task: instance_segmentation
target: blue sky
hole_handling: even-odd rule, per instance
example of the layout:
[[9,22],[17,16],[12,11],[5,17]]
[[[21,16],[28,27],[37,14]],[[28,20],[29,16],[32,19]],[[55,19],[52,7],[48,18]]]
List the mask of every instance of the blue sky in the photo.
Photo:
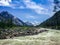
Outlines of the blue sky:
[[53,8],[54,3],[53,5],[53,0],[0,0],[0,12],[3,11],[7,11],[16,17],[17,17],[24,21],[24,22],[28,21],[34,24],[38,24],[44,21],[53,15],[53,10],[52,12]]

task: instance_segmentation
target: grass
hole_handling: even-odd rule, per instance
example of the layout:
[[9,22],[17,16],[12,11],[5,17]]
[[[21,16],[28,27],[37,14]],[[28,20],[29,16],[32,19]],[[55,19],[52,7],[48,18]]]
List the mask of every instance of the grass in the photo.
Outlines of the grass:
[[60,45],[60,31],[58,30],[48,30],[48,32],[44,32],[37,35],[25,36],[17,37],[12,38],[14,39],[6,39],[0,40],[0,45]]

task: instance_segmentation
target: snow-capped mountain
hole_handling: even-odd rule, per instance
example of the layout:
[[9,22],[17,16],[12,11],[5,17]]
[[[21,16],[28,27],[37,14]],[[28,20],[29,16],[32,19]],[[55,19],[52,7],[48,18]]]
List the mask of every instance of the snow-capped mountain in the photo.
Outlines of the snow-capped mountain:
[[24,22],[29,26],[34,26],[32,23],[27,21],[28,22]]

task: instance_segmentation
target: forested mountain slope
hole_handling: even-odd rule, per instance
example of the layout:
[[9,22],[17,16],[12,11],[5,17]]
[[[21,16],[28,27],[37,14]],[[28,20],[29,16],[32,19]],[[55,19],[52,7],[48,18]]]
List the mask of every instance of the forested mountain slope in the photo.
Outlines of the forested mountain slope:
[[38,26],[44,27],[57,29],[60,29],[60,11],[57,12],[50,18],[45,21]]

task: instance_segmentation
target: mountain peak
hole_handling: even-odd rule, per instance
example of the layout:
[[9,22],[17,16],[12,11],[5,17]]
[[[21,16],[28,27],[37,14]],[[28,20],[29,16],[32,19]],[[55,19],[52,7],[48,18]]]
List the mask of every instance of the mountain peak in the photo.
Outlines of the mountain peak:
[[14,16],[7,11],[2,11],[0,14],[0,20],[2,21],[3,19],[3,23],[7,22],[8,23],[12,23],[16,25],[23,26],[26,24],[21,20],[19,18],[15,18],[15,16]]
[[31,26],[32,24],[28,22],[28,23],[23,22],[23,21],[9,13],[8,11],[2,11],[0,14],[0,23],[3,19],[3,23],[7,22],[8,23],[13,23],[14,25],[21,26]]

